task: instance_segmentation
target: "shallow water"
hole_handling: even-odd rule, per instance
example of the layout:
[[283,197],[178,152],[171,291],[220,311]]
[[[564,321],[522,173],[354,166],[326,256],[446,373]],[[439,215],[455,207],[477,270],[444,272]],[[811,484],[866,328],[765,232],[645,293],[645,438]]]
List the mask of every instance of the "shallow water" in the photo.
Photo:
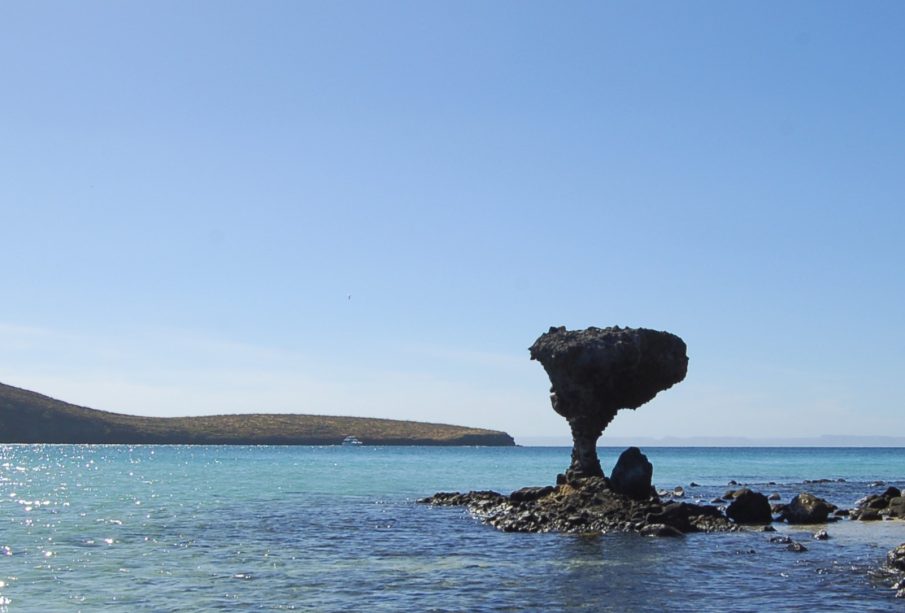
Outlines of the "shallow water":
[[[4,522],[0,537],[0,610],[91,610],[154,611],[231,610],[424,610],[447,611],[516,610],[825,610],[884,610],[897,604],[891,591],[868,575],[892,546],[905,541],[905,522],[862,523],[845,521],[828,526],[830,541],[813,541],[813,530],[777,525],[777,529],[805,542],[809,550],[798,555],[770,542],[767,534],[690,535],[681,539],[653,539],[630,535],[578,536],[500,533],[473,520],[460,508],[428,508],[413,501],[436,491],[490,489],[507,492],[522,486],[547,484],[568,464],[569,448],[501,448],[0,446],[0,509]],[[905,449],[691,449],[645,448],[655,467],[654,481],[661,487],[685,486],[687,500],[707,500],[724,492],[730,478],[788,498],[805,489],[848,508],[860,496],[883,489],[867,485],[878,478],[902,487]],[[602,462],[608,470],[621,450],[601,449]],[[845,478],[845,482],[802,485],[802,480]]]

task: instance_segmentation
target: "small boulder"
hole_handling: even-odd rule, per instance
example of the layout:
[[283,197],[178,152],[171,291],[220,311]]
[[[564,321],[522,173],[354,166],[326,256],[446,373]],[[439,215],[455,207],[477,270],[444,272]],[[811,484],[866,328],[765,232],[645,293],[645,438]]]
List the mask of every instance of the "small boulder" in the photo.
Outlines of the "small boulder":
[[882,496],[889,499],[899,497],[902,495],[901,490],[893,486],[889,486],[884,492]]
[[768,524],[772,522],[772,514],[770,504],[766,496],[760,493],[745,488],[735,493],[733,502],[729,506],[727,510],[727,516],[738,524]]
[[814,534],[814,538],[817,540],[827,540],[830,538],[828,532],[825,530],[820,530]]
[[825,523],[830,513],[836,510],[836,507],[822,499],[805,492],[794,497],[789,504],[784,506],[780,513],[780,518],[791,524],[812,524]]
[[651,481],[653,470],[652,465],[644,454],[636,447],[628,447],[619,457],[610,477],[610,484],[613,490],[635,500],[645,500],[651,496]]
[[900,496],[891,498],[886,508],[886,514],[891,517],[905,518],[905,497]]
[[874,509],[865,509],[858,514],[857,519],[861,521],[876,521],[882,519],[878,511]]
[[790,551],[799,553],[807,551],[807,548],[803,544],[796,541],[792,541],[786,548]]

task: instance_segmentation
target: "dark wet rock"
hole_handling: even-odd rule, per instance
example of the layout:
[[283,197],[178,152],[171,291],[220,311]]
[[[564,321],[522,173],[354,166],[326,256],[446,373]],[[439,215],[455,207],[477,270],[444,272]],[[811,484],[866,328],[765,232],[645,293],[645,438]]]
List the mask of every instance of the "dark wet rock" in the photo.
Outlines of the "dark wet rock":
[[645,518],[646,522],[650,524],[662,523],[676,528],[683,532],[710,531],[720,530],[719,528],[709,526],[714,523],[719,524],[726,519],[716,507],[674,502],[663,506],[661,511],[648,514]]
[[717,497],[709,501],[713,504],[719,504],[725,502],[725,501],[723,498]]
[[640,534],[644,536],[673,537],[678,536],[682,536],[685,534],[676,528],[665,524],[648,524],[641,527]]
[[732,486],[736,486],[740,484],[735,480],[730,480],[727,485]]
[[685,495],[685,489],[680,486],[678,486],[674,488],[673,492],[673,496],[677,498],[684,497]]
[[850,510],[846,509],[838,509],[832,514],[836,517],[842,518],[843,517],[848,517],[850,514]]
[[780,512],[780,519],[792,524],[815,524],[827,522],[829,514],[837,509],[837,507],[820,498],[806,492],[793,497],[789,504],[783,506]]
[[905,519],[905,498],[900,490],[894,487],[889,487],[881,494],[874,494],[866,496],[855,503],[856,508],[851,510],[850,515],[853,519],[858,519],[864,521],[870,521],[882,518],[896,518]]
[[772,522],[772,511],[769,503],[766,497],[762,494],[746,488],[734,493],[733,501],[729,506],[727,510],[727,516],[738,524],[767,524]]
[[502,494],[492,491],[471,491],[465,494],[457,492],[443,492],[437,493],[432,496],[420,499],[416,502],[424,504],[429,504],[437,506],[459,506],[481,502],[498,502],[507,499]]
[[830,538],[828,532],[825,530],[820,530],[814,534],[814,539],[819,540],[827,540]]
[[801,552],[805,552],[808,550],[806,546],[799,542],[793,541],[786,547],[790,551],[799,553]]
[[653,467],[644,454],[636,447],[630,447],[620,454],[609,481],[613,490],[636,500],[641,500],[649,498],[651,494],[651,480],[653,472]]
[[883,481],[875,481],[868,484],[868,487],[881,487],[886,485],[887,484]]
[[763,526],[762,529],[763,532],[776,532],[776,530],[773,526],[768,524]]
[[603,475],[596,452],[596,441],[620,409],[636,409],[651,400],[660,392],[683,380],[686,374],[688,361],[685,342],[673,334],[641,328],[637,329],[613,327],[603,329],[592,327],[579,331],[569,331],[564,327],[551,327],[548,332],[540,336],[530,348],[531,358],[542,364],[551,381],[551,401],[554,410],[569,422],[573,440],[572,462],[565,475],[568,480]]
[[883,496],[877,496],[868,501],[866,505],[868,508],[875,509],[879,510],[885,508],[889,503],[889,499]]
[[893,498],[902,496],[901,490],[893,486],[889,486],[884,492],[881,496],[888,498]]
[[892,550],[887,555],[887,564],[888,568],[905,573],[905,542]]
[[892,589],[896,591],[896,598],[905,598],[905,542],[888,552],[886,562],[886,571],[891,577],[892,583]]
[[689,484],[689,487],[696,488],[694,487],[699,487],[701,486],[697,483],[693,481]]
[[511,493],[509,497],[511,501],[519,502],[523,502],[535,500],[545,497],[555,491],[555,488],[551,486],[544,486],[542,487],[528,487],[522,488]]
[[773,493],[768,496],[768,500],[772,501],[781,500],[781,495],[778,493]]
[[790,537],[783,535],[773,536],[769,539],[771,543],[782,544],[788,544],[792,543],[792,539]]
[[900,518],[905,518],[905,497],[900,496],[891,498],[886,508],[887,510],[887,515]]
[[554,532],[577,533],[636,532],[654,536],[669,536],[677,533],[731,531],[737,529],[716,507],[683,503],[662,504],[657,497],[637,500],[613,491],[605,478],[594,477],[556,486],[544,495],[538,495],[543,488],[526,488],[513,493],[518,499],[493,492],[441,493],[418,502],[443,506],[458,505],[466,507],[473,516],[500,530],[510,532]]
[[853,513],[852,517],[859,520],[864,521],[874,521],[881,520],[882,518],[877,510],[873,509],[865,509],[857,514],[857,518]]

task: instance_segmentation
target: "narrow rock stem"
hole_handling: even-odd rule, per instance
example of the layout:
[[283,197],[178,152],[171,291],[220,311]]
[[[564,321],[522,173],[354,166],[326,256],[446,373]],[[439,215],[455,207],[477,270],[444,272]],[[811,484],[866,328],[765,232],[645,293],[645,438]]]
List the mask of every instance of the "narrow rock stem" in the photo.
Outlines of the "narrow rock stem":
[[573,440],[573,447],[570,466],[566,473],[567,478],[575,479],[594,476],[603,477],[603,472],[601,468],[596,449],[597,441],[602,433],[603,428],[589,425],[581,420],[574,419],[569,421]]

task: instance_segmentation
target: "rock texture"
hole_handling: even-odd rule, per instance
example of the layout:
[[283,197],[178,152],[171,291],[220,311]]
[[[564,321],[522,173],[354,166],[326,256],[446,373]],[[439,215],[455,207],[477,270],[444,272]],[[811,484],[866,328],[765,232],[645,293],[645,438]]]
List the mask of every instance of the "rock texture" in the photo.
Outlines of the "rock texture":
[[780,510],[780,519],[785,521],[790,524],[815,524],[826,523],[829,519],[829,514],[837,509],[837,507],[820,498],[806,492],[803,492],[794,497],[788,505],[783,505]]
[[887,553],[886,571],[892,575],[894,582],[892,586],[896,593],[896,598],[905,598],[905,542]]
[[597,440],[620,409],[636,409],[652,399],[660,392],[683,380],[686,374],[688,361],[685,343],[676,335],[655,330],[612,327],[602,329],[594,327],[572,332],[563,327],[553,327],[537,339],[530,349],[531,358],[542,364],[551,381],[551,401],[554,410],[567,419],[572,433],[573,445],[571,464],[565,475],[566,480],[603,476],[596,450]]
[[865,521],[877,520],[885,518],[896,518],[905,519],[905,498],[898,488],[890,486],[881,494],[868,495],[856,502],[856,506],[850,513],[850,518]]
[[727,509],[727,515],[735,522],[741,524],[768,524],[772,522],[772,510],[769,501],[764,494],[744,488],[731,493],[732,502]]
[[630,447],[620,454],[609,481],[613,490],[630,498],[638,500],[646,499],[651,497],[651,483],[653,471],[652,465],[644,454],[636,447]]
[[642,500],[633,499],[614,491],[605,478],[593,477],[553,486],[524,488],[506,496],[495,492],[439,493],[418,502],[441,506],[465,506],[473,516],[498,529],[509,532],[549,532],[582,533],[634,532],[647,536],[678,536],[690,532],[736,531],[736,526],[730,523],[717,507],[684,503],[663,503],[655,496],[649,496]]

